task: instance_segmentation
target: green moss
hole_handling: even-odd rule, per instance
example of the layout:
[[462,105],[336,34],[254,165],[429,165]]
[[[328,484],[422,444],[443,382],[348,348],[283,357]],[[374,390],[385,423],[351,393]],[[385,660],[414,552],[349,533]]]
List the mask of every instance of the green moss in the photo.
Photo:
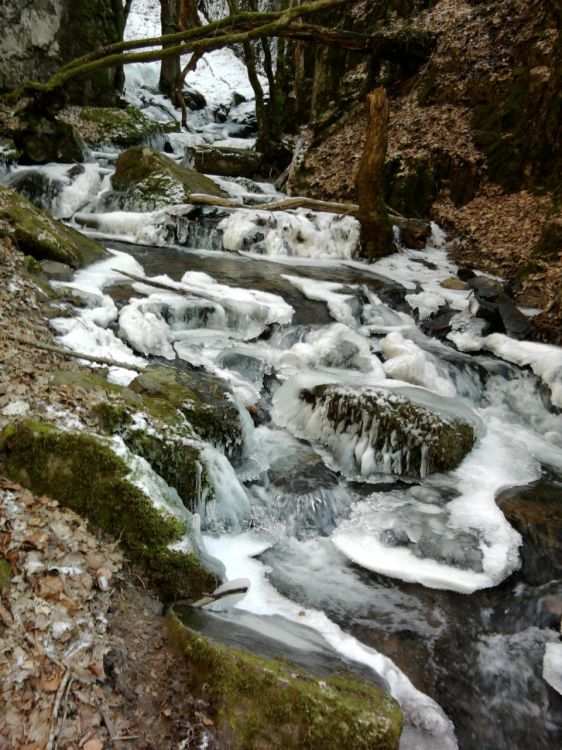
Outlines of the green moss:
[[10,563],[6,560],[0,558],[0,594],[10,581],[14,575]]
[[295,750],[393,750],[398,748],[403,722],[401,711],[393,699],[376,687],[362,682],[347,674],[339,674],[319,680],[283,662],[270,660],[221,645],[190,630],[170,610],[167,619],[172,638],[190,667],[188,689],[208,702],[220,737],[234,750],[273,749]]
[[38,422],[26,421],[6,428],[0,439],[0,453],[6,475],[30,489],[36,494],[48,494],[89,520],[94,526],[114,535],[132,561],[143,566],[162,595],[167,598],[196,597],[213,588],[216,583],[215,577],[201,568],[195,556],[169,550],[168,545],[178,542],[186,531],[185,524],[166,511],[155,508],[149,497],[129,479],[132,470],[112,449],[108,441],[83,432],[66,432]]
[[189,196],[193,193],[204,193],[219,197],[225,197],[224,193],[213,180],[195,171],[179,165],[165,155],[157,153],[146,147],[139,146],[128,149],[120,155],[116,164],[116,170],[112,178],[112,184],[115,190],[128,192],[134,202],[148,208],[189,201]]
[[84,107],[79,114],[79,118],[85,122],[92,123],[96,126],[97,134],[95,144],[112,144],[121,148],[127,148],[147,142],[161,131],[159,124],[149,119],[134,107],[128,105],[122,109],[102,107]]
[[0,220],[4,220],[12,229],[11,235],[22,252],[38,260],[52,260],[61,262],[76,268],[86,265],[107,255],[107,251],[102,247],[73,229],[54,219],[48,214],[14,191],[0,185]]

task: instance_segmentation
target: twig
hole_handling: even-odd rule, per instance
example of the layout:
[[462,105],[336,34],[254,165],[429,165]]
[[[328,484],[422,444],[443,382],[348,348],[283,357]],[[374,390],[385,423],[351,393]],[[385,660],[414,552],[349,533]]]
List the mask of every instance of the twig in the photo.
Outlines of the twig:
[[53,750],[53,743],[55,738],[57,727],[57,717],[61,701],[65,692],[68,681],[69,682],[71,675],[70,670],[67,669],[58,688],[53,707],[51,717],[51,727],[47,744],[46,750]]
[[64,698],[64,707],[63,714],[60,727],[55,745],[53,750],[58,750],[59,743],[63,732],[67,714],[68,704],[68,697],[71,687],[73,680],[72,675],[68,681],[68,682]]
[[52,345],[38,342],[34,340],[16,336],[8,333],[3,333],[4,337],[17,343],[58,354],[64,357],[80,359],[111,367],[118,367],[141,373],[145,369],[133,364],[121,362],[102,357],[98,357],[91,355],[66,349]]

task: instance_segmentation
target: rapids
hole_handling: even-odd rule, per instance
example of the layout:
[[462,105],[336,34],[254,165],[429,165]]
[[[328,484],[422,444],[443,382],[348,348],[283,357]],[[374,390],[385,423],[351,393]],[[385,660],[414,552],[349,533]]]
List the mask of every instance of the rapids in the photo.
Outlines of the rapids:
[[[200,511],[205,552],[223,563],[228,579],[248,578],[249,594],[220,617],[241,629],[240,639],[267,643],[270,652],[299,648],[307,652],[306,663],[333,659],[333,653],[381,676],[404,709],[406,726],[401,748],[413,750],[553,748],[562,741],[559,630],[562,607],[562,580],[521,569],[520,538],[495,501],[505,489],[548,482],[562,491],[562,350],[500,336],[482,337],[478,321],[470,316],[468,292],[445,289],[438,283],[457,271],[447,257],[447,239],[436,225],[425,251],[405,250],[370,267],[352,259],[358,233],[355,220],[301,211],[272,216],[248,208],[228,213],[171,206],[148,213],[119,211],[106,199],[115,154],[95,152],[82,173],[57,164],[37,169],[10,167],[1,178],[45,208],[106,242],[112,257],[80,271],[67,283],[83,303],[51,321],[61,345],[142,367],[158,360],[224,378],[241,415],[244,435],[241,457],[231,461],[212,445],[203,454],[215,490],[215,499]],[[366,433],[343,421],[332,429],[318,404],[302,402],[302,392],[328,383],[360,399],[367,389],[405,395],[448,419],[461,418],[474,427],[477,444],[455,470],[415,477],[390,474],[392,445],[381,462],[370,455]],[[221,51],[190,83],[202,87],[210,105],[191,122],[191,132],[167,136],[167,152],[180,159],[186,146],[199,142],[253,146],[236,134],[252,128],[249,102],[230,106],[233,88],[248,96],[236,58]],[[128,97],[146,113],[162,121],[178,116],[153,90],[154,67],[128,71]],[[445,302],[458,311],[452,341],[425,336],[418,324]],[[252,195],[271,200],[277,194],[269,184],[222,179],[221,186],[251,206]],[[127,384],[136,373],[123,368],[111,368],[110,379]],[[212,66],[235,69],[234,83],[215,79]],[[166,291],[123,275],[121,271],[169,286]],[[229,110],[227,122],[213,122],[213,106]]]

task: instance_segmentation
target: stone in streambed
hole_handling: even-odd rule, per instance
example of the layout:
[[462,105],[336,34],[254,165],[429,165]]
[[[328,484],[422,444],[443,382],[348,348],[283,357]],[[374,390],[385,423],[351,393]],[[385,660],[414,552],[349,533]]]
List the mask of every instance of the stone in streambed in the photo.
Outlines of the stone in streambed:
[[[116,163],[116,169],[112,179],[112,188],[120,194],[120,205],[123,210],[147,211],[170,205],[187,204],[192,193],[202,193],[218,197],[226,197],[226,195],[212,179],[191,169],[179,165],[169,158],[146,147],[138,146],[129,149],[121,154]],[[112,201],[117,198],[114,194]]]
[[240,177],[251,178],[260,172],[263,158],[262,154],[247,149],[207,146],[186,147],[182,165],[203,173],[231,177]]
[[68,123],[56,117],[42,117],[34,114],[30,114],[25,117],[23,126],[15,132],[13,137],[15,145],[20,154],[20,163],[35,165],[46,164],[51,162],[64,163],[83,162],[85,159],[86,147],[75,128]]

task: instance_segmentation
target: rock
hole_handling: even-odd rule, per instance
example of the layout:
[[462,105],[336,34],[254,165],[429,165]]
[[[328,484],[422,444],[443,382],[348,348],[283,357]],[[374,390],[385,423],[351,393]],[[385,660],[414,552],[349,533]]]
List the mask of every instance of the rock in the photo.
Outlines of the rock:
[[[148,464],[130,453],[119,441],[106,439],[81,431],[60,430],[50,425],[29,420],[8,426],[0,436],[0,455],[6,475],[39,495],[46,494],[88,519],[94,526],[117,537],[130,560],[144,568],[163,597],[170,599],[186,597],[196,599],[217,585],[217,576],[203,569],[198,558],[199,551],[197,533],[190,526],[191,515],[183,506],[177,494],[154,473]],[[170,547],[181,543],[181,551]]]
[[241,177],[250,178],[259,173],[263,157],[257,152],[244,149],[207,146],[198,146],[191,148],[186,148],[182,165],[207,174],[212,174],[223,176]]
[[458,278],[454,277],[450,277],[441,281],[440,286],[446,289],[464,291],[469,288],[467,283]]
[[455,401],[418,389],[403,387],[391,389],[381,388],[352,388],[331,383],[299,388],[298,380],[286,384],[275,394],[273,418],[281,426],[285,426],[298,437],[320,444],[331,452],[338,467],[349,476],[368,476],[379,473],[410,477],[422,477],[435,472],[445,472],[454,469],[473,447],[480,424],[475,415]]
[[533,584],[542,584],[559,577],[562,566],[562,481],[545,477],[529,485],[511,488],[501,493],[495,500],[509,522],[523,536],[523,545],[520,551],[522,564],[521,570],[526,579]]
[[2,414],[7,417],[18,417],[23,416],[30,411],[30,406],[28,402],[21,400],[16,400],[11,402],[2,409]]
[[42,117],[23,113],[24,122],[23,127],[14,133],[14,143],[20,154],[20,164],[45,164],[51,162],[69,163],[76,162],[83,162],[85,158],[86,148],[81,138],[73,126],[56,117]]
[[48,279],[63,281],[70,281],[71,278],[74,272],[73,268],[67,264],[55,261],[43,260],[40,264],[42,271]]
[[359,750],[366,747],[375,750],[397,750],[403,723],[403,716],[396,702],[381,689],[358,679],[346,672],[334,674],[321,679],[282,661],[263,658],[254,654],[225,646],[192,630],[181,623],[171,609],[166,617],[172,639],[189,666],[190,683],[187,687],[195,695],[207,701],[220,739],[226,741],[230,750],[242,750],[251,747],[269,750],[282,747],[315,750]]
[[125,194],[125,205],[129,204],[130,210],[152,210],[163,206],[188,203],[191,193],[204,193],[219,197],[226,197],[225,193],[209,178],[195,171],[179,165],[166,156],[145,147],[138,146],[129,149],[121,154],[117,160],[115,173],[112,178],[113,189]]
[[161,126],[155,121],[148,118],[141,112],[134,107],[128,105],[122,108],[98,107],[86,107],[79,109],[73,108],[63,111],[62,116],[74,125],[89,146],[95,147],[106,146],[114,146],[120,149],[126,149],[134,146],[148,144],[155,138],[162,134]]
[[51,260],[66,264],[74,268],[78,268],[105,257],[108,253],[103,247],[71,228],[54,219],[48,214],[35,206],[17,193],[0,185],[0,219],[8,224],[10,234],[21,252],[38,260]]
[[431,235],[431,224],[426,221],[411,218],[403,221],[399,224],[400,228],[400,240],[402,244],[411,249],[423,249],[427,241]]
[[198,91],[194,89],[189,88],[182,91],[183,97],[186,106],[189,110],[196,111],[204,109],[207,105],[206,99],[204,95]]

